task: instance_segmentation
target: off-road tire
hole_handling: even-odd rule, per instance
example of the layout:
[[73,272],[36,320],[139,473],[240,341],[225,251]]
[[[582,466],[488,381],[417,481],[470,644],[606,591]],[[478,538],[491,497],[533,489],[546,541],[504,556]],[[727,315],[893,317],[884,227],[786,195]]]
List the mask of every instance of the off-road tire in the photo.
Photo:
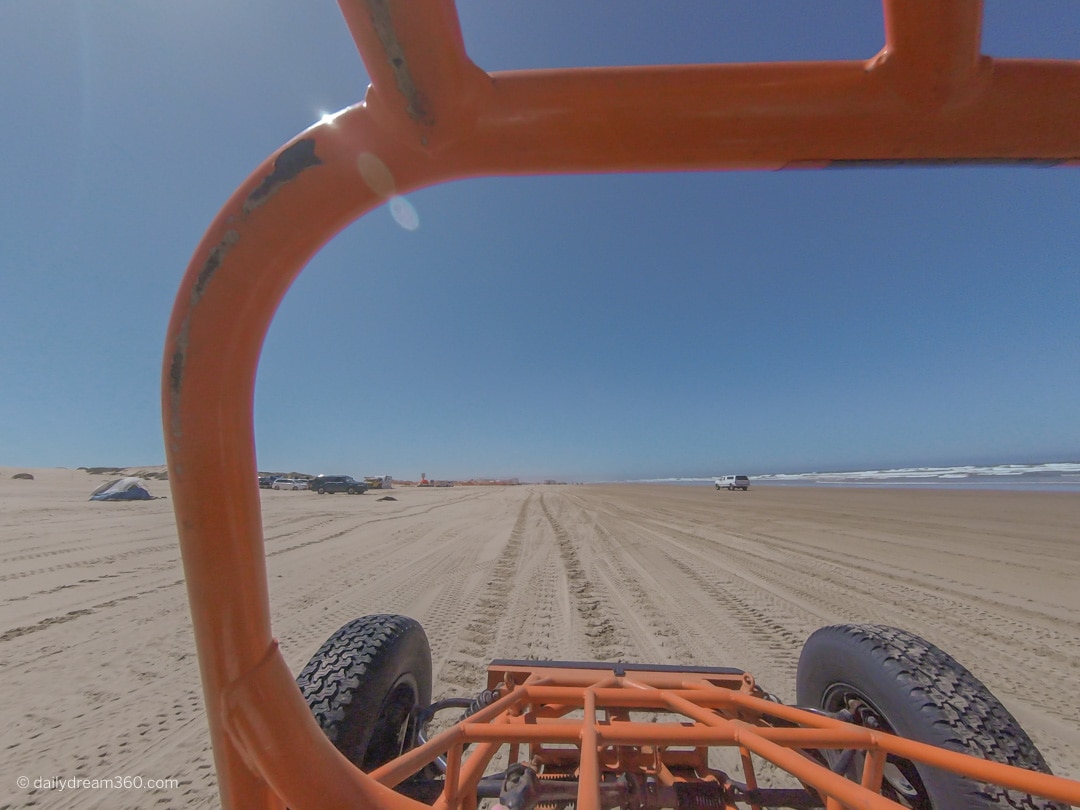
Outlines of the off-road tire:
[[397,615],[373,615],[356,619],[343,626],[326,641],[295,679],[318,723],[335,747],[362,770],[369,771],[401,754],[415,738],[415,710],[430,705],[432,684],[432,666],[429,642],[420,624],[411,618]]
[[[1000,701],[968,670],[932,643],[905,631],[880,625],[841,625],[822,628],[811,635],[803,648],[797,668],[797,703],[831,712],[840,709],[846,694],[868,703],[896,735],[985,759],[1050,774],[1050,770],[1034,743]],[[943,770],[914,765],[932,810],[1023,808],[1027,810],[1065,810],[1058,803],[962,777]]]

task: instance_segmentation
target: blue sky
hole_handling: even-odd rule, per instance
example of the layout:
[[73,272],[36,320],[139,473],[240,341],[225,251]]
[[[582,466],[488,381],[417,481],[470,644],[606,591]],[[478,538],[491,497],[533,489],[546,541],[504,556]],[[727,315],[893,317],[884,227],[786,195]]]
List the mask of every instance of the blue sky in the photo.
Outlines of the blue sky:
[[[440,477],[505,476],[598,480],[985,462],[1080,459],[1080,226],[1080,171],[1073,169],[962,168],[485,179],[440,186],[409,195],[420,226],[406,231],[382,208],[350,227],[320,253],[295,283],[267,337],[257,385],[256,420],[260,469]],[[103,2],[38,0],[0,4],[0,93],[5,119],[0,184],[0,465],[69,466],[162,464],[158,384],[165,327],[181,275],[203,232],[231,192],[264,157],[322,115],[361,100],[368,79],[334,2],[292,0],[110,0]],[[883,44],[881,9],[874,2],[627,2],[459,0],[467,50],[483,69],[771,59],[868,58]],[[991,55],[1080,58],[1080,2],[1043,0],[1033,3],[987,2],[983,50]]]

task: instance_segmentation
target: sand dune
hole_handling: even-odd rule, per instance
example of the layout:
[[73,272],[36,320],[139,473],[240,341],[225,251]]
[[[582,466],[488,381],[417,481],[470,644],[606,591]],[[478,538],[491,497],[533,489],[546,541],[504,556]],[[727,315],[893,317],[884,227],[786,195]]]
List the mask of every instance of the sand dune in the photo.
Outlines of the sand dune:
[[[525,486],[500,488],[396,489],[396,501],[296,492],[262,492],[275,632],[295,672],[339,625],[366,613],[399,612],[421,620],[433,644],[437,697],[478,691],[487,661],[493,657],[611,659],[741,666],[784,700],[793,700],[795,668],[802,640],[820,625],[851,621],[893,624],[924,635],[972,669],[1023,723],[1057,773],[1080,780],[1080,494],[991,493],[758,487],[746,494],[676,486]],[[70,470],[32,470],[35,481],[11,480],[16,468],[0,468],[0,747],[0,807],[215,807],[217,797],[170,500],[98,504],[85,499],[104,478]],[[157,790],[20,791],[15,779],[134,776],[177,781]],[[168,482],[152,481],[153,494],[168,496]]]

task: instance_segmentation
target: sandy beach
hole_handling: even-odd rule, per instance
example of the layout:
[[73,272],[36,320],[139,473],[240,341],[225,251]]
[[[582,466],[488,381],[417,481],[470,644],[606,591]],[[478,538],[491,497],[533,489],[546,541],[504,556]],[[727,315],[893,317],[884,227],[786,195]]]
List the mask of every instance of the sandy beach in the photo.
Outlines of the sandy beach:
[[[275,634],[295,672],[336,628],[359,615],[382,612],[404,613],[422,621],[432,643],[437,697],[474,694],[482,685],[486,662],[494,657],[622,660],[740,666],[783,700],[794,701],[795,665],[805,637],[819,626],[841,622],[889,623],[926,636],[979,676],[1026,728],[1056,773],[1080,780],[1080,494],[785,487],[755,487],[748,493],[717,492],[708,486],[525,486],[394,489],[394,499],[262,491]],[[217,795],[170,498],[126,503],[89,503],[87,496],[108,478],[71,470],[28,470],[35,480],[12,480],[20,468],[0,467],[0,807],[216,807]],[[134,777],[176,781],[159,789],[57,792],[16,786],[18,778]],[[168,482],[150,481],[151,493],[168,497]]]

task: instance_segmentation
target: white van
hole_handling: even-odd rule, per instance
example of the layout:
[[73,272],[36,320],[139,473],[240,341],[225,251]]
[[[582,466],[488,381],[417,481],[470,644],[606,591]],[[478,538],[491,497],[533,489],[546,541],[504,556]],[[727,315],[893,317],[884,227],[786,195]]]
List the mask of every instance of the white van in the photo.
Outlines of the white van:
[[730,491],[738,489],[749,490],[749,481],[748,476],[742,475],[727,475],[715,480],[715,486],[717,490],[726,489]]

